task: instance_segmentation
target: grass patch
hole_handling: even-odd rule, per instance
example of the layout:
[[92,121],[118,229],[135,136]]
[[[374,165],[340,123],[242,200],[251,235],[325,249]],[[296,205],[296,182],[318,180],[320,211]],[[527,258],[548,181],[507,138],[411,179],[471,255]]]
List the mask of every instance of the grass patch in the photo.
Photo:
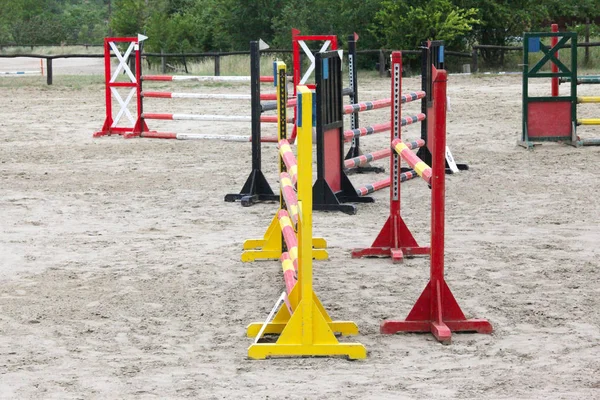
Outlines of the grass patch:
[[[167,66],[165,74],[186,74],[185,66],[187,64],[187,73],[191,75],[214,75],[215,69],[215,61],[213,57],[186,57],[186,64],[184,65],[182,57],[178,58],[168,57],[166,61]],[[220,57],[220,75],[225,76],[250,76],[250,57],[247,55],[234,55],[232,56]],[[145,73],[150,74],[163,74],[160,57],[149,57],[145,66]],[[273,68],[272,64],[276,57],[264,56],[261,59],[261,71],[262,75],[271,75]]]

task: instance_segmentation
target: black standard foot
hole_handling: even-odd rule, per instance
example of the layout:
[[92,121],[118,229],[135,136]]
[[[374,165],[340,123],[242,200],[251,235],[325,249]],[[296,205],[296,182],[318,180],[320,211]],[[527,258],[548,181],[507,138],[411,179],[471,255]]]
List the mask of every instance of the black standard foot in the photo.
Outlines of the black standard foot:
[[227,194],[224,199],[225,202],[233,202],[241,200],[242,206],[250,206],[258,202],[265,201],[278,201],[280,196],[273,192],[261,170],[253,170],[250,174],[240,193],[231,194]]

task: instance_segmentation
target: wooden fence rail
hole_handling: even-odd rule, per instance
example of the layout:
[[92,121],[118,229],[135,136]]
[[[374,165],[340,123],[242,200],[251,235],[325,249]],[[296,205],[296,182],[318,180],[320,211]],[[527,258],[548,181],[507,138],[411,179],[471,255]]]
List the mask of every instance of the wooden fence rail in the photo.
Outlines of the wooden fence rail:
[[[160,53],[144,53],[145,58],[153,57],[160,58],[162,72],[166,74],[166,58],[178,58],[182,61],[187,73],[187,58],[192,57],[197,58],[202,57],[213,58],[214,62],[214,75],[219,77],[221,73],[220,68],[222,57],[238,55],[249,55],[250,51],[218,52],[173,53],[172,53],[166,53],[161,51]],[[451,57],[466,58],[470,58],[470,71],[475,74],[479,69],[479,59],[482,50],[501,50],[501,65],[504,61],[504,53],[508,51],[522,51],[524,46],[473,45],[471,53],[451,51],[446,51],[446,55]],[[104,54],[69,54],[53,55],[31,54],[0,54],[0,58],[15,58],[19,57],[45,59],[46,61],[46,76],[48,85],[52,85],[53,79],[53,73],[52,62],[54,59],[67,58],[103,58]],[[364,49],[356,52],[360,54],[374,54],[378,55],[378,70],[381,77],[387,75],[386,66],[386,61],[391,53],[391,50],[381,49]],[[588,42],[590,37],[585,37],[588,41],[578,43],[576,47],[582,47],[586,48],[586,55],[583,62],[587,63],[589,59],[589,47],[600,47],[600,42]],[[271,54],[284,53],[292,54],[292,50],[284,49],[270,49],[263,52]],[[417,55],[421,54],[421,50],[402,50],[402,54],[408,54]],[[11,45],[0,44],[0,50]],[[79,46],[98,46],[83,44]],[[38,45],[20,45],[33,47]]]

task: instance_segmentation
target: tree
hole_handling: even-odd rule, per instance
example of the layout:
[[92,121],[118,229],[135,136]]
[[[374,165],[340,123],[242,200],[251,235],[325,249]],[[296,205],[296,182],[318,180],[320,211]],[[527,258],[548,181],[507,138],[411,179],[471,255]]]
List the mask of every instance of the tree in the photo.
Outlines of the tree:
[[150,5],[148,0],[113,0],[112,9],[113,7],[112,14],[110,23],[113,35],[126,37],[127,36],[135,36],[139,33],[145,32],[145,26],[150,15],[149,14]]
[[455,48],[460,48],[464,47],[471,32],[473,25],[480,22],[476,17],[478,11],[474,8],[462,8],[455,5],[449,0],[427,0],[423,1],[413,0],[400,1],[390,0],[382,0],[381,9],[376,13],[375,20],[371,27],[371,31],[380,38],[380,43],[389,48],[404,49],[415,49],[425,40],[432,39],[445,41],[448,47]]
[[[523,31],[529,31],[547,18],[547,8],[538,1],[532,0],[455,0],[456,3],[463,7],[472,7],[477,6],[479,11],[478,16],[479,22],[474,26],[472,39],[475,43],[486,45],[506,46],[522,37]],[[484,49],[480,52],[484,60],[493,65],[502,64],[504,54],[504,50]]]
[[219,48],[226,47],[237,50],[247,50],[249,45],[249,40],[257,40],[260,38],[272,44],[275,34],[274,26],[273,22],[281,16],[284,0],[257,0],[250,2],[244,2],[237,0],[221,0],[216,2],[216,11],[210,14],[210,20],[206,21],[209,24],[215,24],[214,35],[214,41],[220,44]]
[[573,0],[569,1],[547,0],[546,3],[547,12],[551,20],[562,18],[571,18],[583,22],[587,19],[593,19],[600,16],[600,10],[597,0]]
[[532,0],[455,0],[456,3],[463,7],[477,7],[479,21],[474,28],[475,38],[479,44],[507,45],[511,38],[522,36],[522,32],[530,30],[534,26],[538,24],[548,16],[546,7],[538,1]]
[[53,0],[12,0],[0,2],[0,42],[15,42],[19,44],[56,44],[64,42],[82,41],[100,43],[106,32],[107,6],[107,0],[69,0],[65,1]]

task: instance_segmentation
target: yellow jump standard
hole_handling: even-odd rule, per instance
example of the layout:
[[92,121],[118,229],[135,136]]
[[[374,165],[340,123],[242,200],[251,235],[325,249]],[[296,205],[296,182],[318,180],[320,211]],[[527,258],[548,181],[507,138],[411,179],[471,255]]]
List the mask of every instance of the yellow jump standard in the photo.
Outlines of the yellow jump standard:
[[[254,359],[263,359],[269,357],[320,356],[345,356],[351,359],[359,359],[366,358],[366,349],[361,343],[339,343],[333,332],[349,335],[359,333],[355,322],[345,321],[332,321],[313,290],[313,273],[312,268],[313,256],[312,217],[312,147],[313,93],[306,87],[301,85],[298,89],[298,112],[297,129],[298,151],[298,200],[300,212],[297,228],[298,232],[298,281],[289,295],[288,305],[278,301],[280,307],[272,321],[250,324],[247,329],[248,337],[257,337],[257,341],[248,348],[248,357]],[[258,335],[263,333],[280,334],[275,343],[259,343]]]
[[[287,140],[287,124],[281,122],[286,120],[286,114],[287,110],[286,103],[287,99],[286,88],[286,66],[284,62],[274,62],[277,75],[274,83],[277,87],[276,97],[277,101],[278,121],[278,140],[280,144],[280,172],[288,172],[291,176],[294,182],[297,176],[297,166]],[[282,236],[282,229],[279,222],[278,213],[275,214],[263,237],[259,239],[252,239],[246,240],[243,244],[243,251],[241,257],[242,262],[250,262],[258,260],[276,260],[280,258],[284,252]],[[312,243],[314,248],[313,255],[314,259],[324,260],[328,258],[328,254],[326,250],[327,244],[325,239],[321,238],[312,238]],[[280,207],[283,203],[283,199],[280,199]],[[280,198],[284,195],[280,192]],[[289,164],[287,168],[285,162]],[[289,152],[285,154],[284,150]]]

